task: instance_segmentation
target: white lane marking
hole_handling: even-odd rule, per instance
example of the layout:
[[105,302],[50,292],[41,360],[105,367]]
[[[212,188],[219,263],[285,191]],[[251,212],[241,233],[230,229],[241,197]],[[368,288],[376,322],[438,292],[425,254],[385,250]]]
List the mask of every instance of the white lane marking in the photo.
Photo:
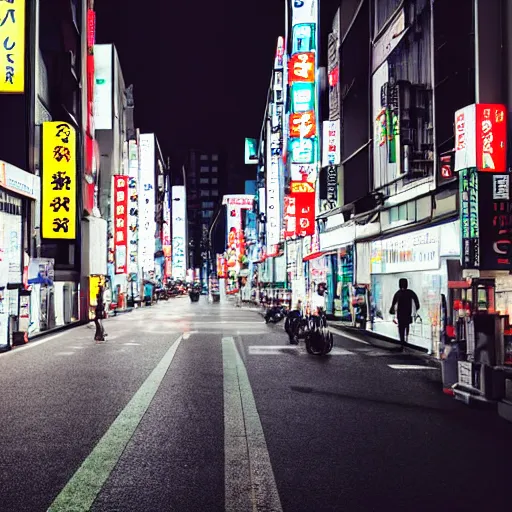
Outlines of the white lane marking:
[[43,339],[31,342],[29,340],[29,343],[20,347],[16,347],[11,350],[0,355],[3,358],[7,356],[19,353],[23,351],[45,343],[52,340],[62,336],[66,333],[62,332],[54,335]]
[[351,335],[343,331],[341,331],[333,327],[329,326],[329,330],[330,330],[335,334],[339,336],[347,338],[352,340],[366,345],[370,345],[371,344],[367,342]]
[[140,346],[141,344],[142,343],[132,342],[125,342],[127,343],[123,343],[123,345],[128,346]]
[[282,508],[264,434],[246,369],[232,337],[223,337],[222,341],[224,388],[224,424],[225,438],[224,442],[225,458],[225,510],[229,512],[250,511],[264,511],[281,512]]
[[150,405],[170,367],[182,339],[181,335],[170,347],[154,369],[111,425],[92,451],[49,507],[48,512],[54,512],[89,511],[108,478],[120,459],[125,449]]
[[437,370],[438,368],[426,366],[418,365],[397,364],[390,364],[389,367],[393,369],[400,370]]
[[[253,355],[277,355],[285,353],[292,353],[297,352],[303,355],[308,353],[304,351],[298,346],[288,346],[284,345],[280,346],[265,346],[259,345],[257,346],[249,346],[248,354]],[[334,347],[329,354],[331,356],[335,356],[356,355],[355,353],[345,349],[338,347]]]
[[70,356],[75,354],[75,352],[59,352],[54,354],[56,356]]

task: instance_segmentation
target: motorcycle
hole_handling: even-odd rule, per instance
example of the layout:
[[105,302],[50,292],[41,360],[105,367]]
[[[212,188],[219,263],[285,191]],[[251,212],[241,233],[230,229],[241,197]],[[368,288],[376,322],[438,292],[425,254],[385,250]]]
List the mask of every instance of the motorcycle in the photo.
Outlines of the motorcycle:
[[309,354],[316,355],[325,355],[331,352],[333,345],[333,336],[327,326],[326,314],[322,311],[318,316],[310,316],[307,321],[307,331],[305,337],[306,349]]
[[189,291],[189,297],[191,302],[198,302],[200,297],[200,292],[198,289],[194,288]]
[[286,317],[286,311],[284,306],[272,306],[274,307],[268,308],[264,318],[266,323],[274,323],[276,324],[281,321]]
[[285,324],[284,328],[289,337],[290,344],[298,345],[300,339],[304,339],[308,328],[308,324],[307,319],[300,310],[294,310],[289,312],[286,318]]

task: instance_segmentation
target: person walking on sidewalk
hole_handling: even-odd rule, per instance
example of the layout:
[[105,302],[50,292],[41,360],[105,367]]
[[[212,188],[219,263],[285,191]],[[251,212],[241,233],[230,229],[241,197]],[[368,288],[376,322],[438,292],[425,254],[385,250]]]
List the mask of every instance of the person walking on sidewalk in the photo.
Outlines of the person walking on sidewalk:
[[100,286],[98,291],[97,300],[97,304],[95,310],[95,314],[94,321],[96,328],[95,334],[95,338],[94,338],[96,342],[105,341],[106,334],[102,324],[102,320],[105,315],[105,310],[103,294],[103,288],[104,287]]
[[412,290],[408,288],[408,280],[402,277],[399,281],[399,290],[395,293],[390,310],[390,314],[394,316],[395,312],[397,317],[400,342],[403,350],[409,334],[409,329],[413,319],[413,302],[416,312],[421,308],[417,294]]

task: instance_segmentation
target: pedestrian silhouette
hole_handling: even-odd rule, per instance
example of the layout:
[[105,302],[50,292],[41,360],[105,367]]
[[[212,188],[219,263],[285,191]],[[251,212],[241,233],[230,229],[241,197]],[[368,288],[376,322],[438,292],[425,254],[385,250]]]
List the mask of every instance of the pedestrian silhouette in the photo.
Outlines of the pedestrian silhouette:
[[420,304],[416,293],[412,290],[408,288],[408,280],[402,277],[399,281],[399,290],[395,293],[390,310],[390,314],[394,316],[395,312],[397,317],[400,341],[403,347],[409,334],[409,327],[413,320],[412,316],[413,312],[413,302],[417,312],[420,308]]

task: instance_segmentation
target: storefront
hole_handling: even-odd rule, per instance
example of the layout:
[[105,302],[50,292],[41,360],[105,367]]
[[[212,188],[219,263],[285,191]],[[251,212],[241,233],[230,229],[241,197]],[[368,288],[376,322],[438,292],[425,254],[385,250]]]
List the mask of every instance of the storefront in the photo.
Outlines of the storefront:
[[418,295],[420,306],[416,319],[411,326],[408,343],[423,349],[430,353],[438,354],[439,347],[440,325],[441,295],[448,295],[448,261],[460,259],[459,235],[460,225],[459,220],[384,239],[371,242],[371,286],[370,329],[377,333],[398,340],[398,331],[394,316],[389,313],[393,297],[398,288],[399,279],[407,278],[409,287]]
[[[29,308],[29,303],[24,296],[27,283],[25,267],[28,267],[28,256],[24,253],[27,249],[23,244],[23,219],[27,217],[40,193],[40,183],[39,178],[6,162],[0,161],[0,346],[9,346],[12,342],[13,336],[20,328],[20,317],[26,318]],[[22,301],[22,310],[20,316],[20,305]]]

